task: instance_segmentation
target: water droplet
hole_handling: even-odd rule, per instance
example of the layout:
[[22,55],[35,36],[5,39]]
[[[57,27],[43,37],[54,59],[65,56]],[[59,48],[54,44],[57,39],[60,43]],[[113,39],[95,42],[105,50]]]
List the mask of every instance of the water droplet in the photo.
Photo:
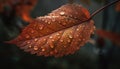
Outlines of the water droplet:
[[45,20],[46,23],[49,21]]
[[64,47],[66,47],[65,45]]
[[52,48],[54,48],[54,46],[52,45],[49,46]]
[[44,47],[42,50],[43,51],[45,51]]
[[31,42],[27,41],[27,45],[28,44]]
[[78,37],[79,37],[79,35],[75,35]]
[[39,39],[35,38],[34,41],[37,41]]
[[68,35],[70,36],[68,37],[72,39],[73,38],[72,35]]
[[28,46],[30,48],[33,46],[30,46],[32,45]]
[[31,33],[34,33],[34,30],[31,30]]
[[81,30],[77,28],[76,30],[78,31]]
[[60,34],[59,33],[55,34],[59,36]]
[[84,41],[85,41],[84,37],[83,40]]
[[81,39],[78,40],[81,41]]
[[29,38],[31,36],[27,35],[26,38]]
[[64,25],[66,25],[66,22],[61,23]]
[[68,38],[68,42],[71,42],[70,38],[69,40]]
[[52,41],[55,41],[53,38]]
[[45,41],[46,41],[46,39],[42,39]]
[[51,35],[49,38],[53,38]]
[[63,40],[60,40],[60,42],[63,42]]
[[42,30],[44,26],[42,25],[38,28],[41,30]]
[[57,37],[60,38],[60,36]]
[[51,50],[50,54],[52,55],[53,53]]
[[62,17],[65,13],[66,12],[60,12],[60,14]]
[[57,53],[59,52],[55,49],[54,52]]
[[48,24],[51,24],[50,20],[49,22],[48,20]]
[[38,47],[36,46],[34,46],[34,50],[38,50]]

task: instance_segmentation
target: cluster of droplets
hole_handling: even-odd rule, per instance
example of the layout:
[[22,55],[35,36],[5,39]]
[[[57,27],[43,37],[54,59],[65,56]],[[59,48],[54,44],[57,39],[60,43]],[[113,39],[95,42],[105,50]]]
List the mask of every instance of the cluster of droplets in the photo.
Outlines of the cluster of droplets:
[[[32,54],[37,54],[39,56],[43,55],[46,56],[51,56],[60,57],[64,55],[72,54],[76,51],[87,42],[87,41],[90,37],[91,33],[93,33],[94,29],[94,25],[93,21],[90,21],[80,24],[81,20],[85,20],[85,18],[87,19],[86,13],[87,11],[85,13],[81,11],[85,10],[84,8],[83,8],[79,5],[73,5],[67,4],[56,10],[46,16],[40,17],[37,18],[24,29],[22,34],[20,36],[16,42],[16,43],[20,48],[25,50],[26,52],[30,52]],[[81,7],[81,10],[80,9]],[[81,12],[83,13],[80,13]]]

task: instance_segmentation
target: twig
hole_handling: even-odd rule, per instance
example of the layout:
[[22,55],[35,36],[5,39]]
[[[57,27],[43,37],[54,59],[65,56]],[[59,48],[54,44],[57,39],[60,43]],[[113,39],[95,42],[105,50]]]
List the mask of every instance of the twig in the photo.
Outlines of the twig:
[[93,18],[94,16],[108,7],[120,1],[120,0],[115,0],[117,1],[114,1],[110,3],[108,3],[108,4],[104,6],[92,13],[90,19],[89,20]]

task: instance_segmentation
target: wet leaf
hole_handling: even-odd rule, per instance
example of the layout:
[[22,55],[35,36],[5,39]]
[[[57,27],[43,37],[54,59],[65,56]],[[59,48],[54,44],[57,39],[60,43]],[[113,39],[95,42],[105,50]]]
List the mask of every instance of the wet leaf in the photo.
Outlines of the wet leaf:
[[91,20],[87,21],[83,23],[82,22],[89,19],[90,17],[90,15],[87,9],[83,8],[81,5],[75,4],[66,4],[57,9],[53,11],[49,14],[45,16],[42,16],[37,18],[31,23],[23,29],[22,33],[16,38],[13,40],[9,41],[9,43],[15,44],[22,49],[24,49],[24,51],[29,52],[32,54],[37,54],[39,56],[43,55],[46,56],[52,56],[59,57],[65,55],[72,54],[76,51],[80,49],[79,48],[85,44],[90,37],[94,30],[94,22]]
[[118,45],[120,45],[120,34],[113,32],[102,30],[96,30],[96,32],[100,37],[109,39],[110,40],[114,43]]

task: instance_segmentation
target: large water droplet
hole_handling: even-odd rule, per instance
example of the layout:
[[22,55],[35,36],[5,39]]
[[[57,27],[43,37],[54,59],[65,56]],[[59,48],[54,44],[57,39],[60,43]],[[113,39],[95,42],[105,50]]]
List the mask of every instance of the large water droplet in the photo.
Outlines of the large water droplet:
[[38,28],[41,30],[42,30],[44,26],[42,25]]
[[78,31],[81,30],[77,28],[76,30]]
[[34,33],[34,30],[31,30],[31,33]]
[[52,48],[54,48],[54,46],[52,45],[49,46]]
[[60,42],[63,42],[63,40],[60,40]]
[[68,35],[70,36],[68,37],[72,39],[73,38],[72,35]]
[[44,47],[42,50],[43,51],[45,51]]
[[34,46],[34,50],[38,50],[38,47],[36,46]]
[[60,34],[59,33],[55,34],[59,36]]
[[28,46],[30,48],[33,46],[30,46],[32,45]]
[[36,38],[34,39],[35,43],[38,39]]
[[30,41],[27,41],[27,44],[30,44]]
[[28,36],[27,34],[26,38],[30,38],[29,34]]
[[51,24],[50,20],[49,22],[48,20],[48,24]]
[[49,38],[53,38],[51,35]]
[[66,41],[71,42],[71,40],[69,39]]
[[65,13],[66,12],[60,12],[60,14],[62,17]]
[[53,38],[52,41],[55,41]]

